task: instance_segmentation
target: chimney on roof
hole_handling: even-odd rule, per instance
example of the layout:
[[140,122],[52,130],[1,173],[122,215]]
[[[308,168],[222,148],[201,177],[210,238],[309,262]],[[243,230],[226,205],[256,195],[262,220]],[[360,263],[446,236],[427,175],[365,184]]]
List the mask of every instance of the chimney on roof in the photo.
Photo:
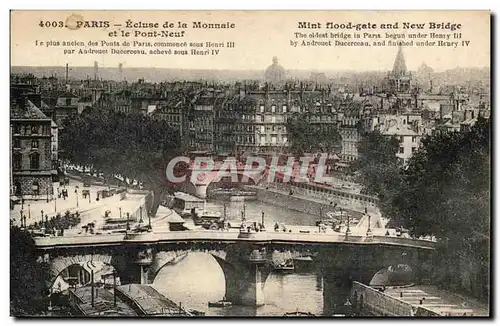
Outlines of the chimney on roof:
[[98,62],[96,61],[94,61],[94,80],[98,80]]
[[68,77],[69,72],[69,68],[68,63],[66,63],[65,76],[65,84],[68,84],[68,79],[69,75]]

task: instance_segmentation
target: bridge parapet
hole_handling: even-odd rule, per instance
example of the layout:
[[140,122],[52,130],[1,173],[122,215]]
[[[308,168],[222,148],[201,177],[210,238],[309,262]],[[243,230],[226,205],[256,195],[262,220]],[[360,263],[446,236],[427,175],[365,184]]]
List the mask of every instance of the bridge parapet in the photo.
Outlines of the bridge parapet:
[[436,246],[436,242],[428,240],[416,239],[410,239],[401,237],[385,236],[347,235],[339,233],[318,233],[278,232],[259,232],[247,234],[245,233],[226,231],[192,230],[191,231],[173,232],[161,232],[155,233],[151,232],[122,234],[82,236],[67,236],[45,237],[35,238],[35,243],[38,248],[42,249],[50,249],[51,247],[100,246],[113,246],[128,243],[134,243],[146,245],[151,245],[157,243],[170,243],[217,242],[223,243],[246,242],[251,242],[264,245],[269,244],[293,244],[316,245],[339,244],[383,245],[434,250]]

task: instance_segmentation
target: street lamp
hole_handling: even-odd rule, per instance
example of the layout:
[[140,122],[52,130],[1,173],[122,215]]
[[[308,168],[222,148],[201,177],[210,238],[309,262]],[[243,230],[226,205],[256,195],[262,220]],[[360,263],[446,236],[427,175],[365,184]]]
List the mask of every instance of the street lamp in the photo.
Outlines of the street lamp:
[[44,222],[44,218],[43,220],[44,215],[44,211],[42,209],[41,212],[41,224],[43,227]]
[[351,233],[350,228],[350,216],[348,213],[347,218],[347,224],[346,235],[347,235]]
[[143,223],[142,208],[142,206],[140,206],[140,219],[139,223]]
[[[130,226],[129,219],[130,214],[127,212],[126,216],[127,214],[127,223],[126,228],[128,232],[130,230]],[[121,212],[121,209],[120,210]]]
[[243,207],[243,217],[246,218],[246,206],[248,205],[244,204]]
[[119,208],[119,215],[121,219],[122,217],[122,210],[120,206]]
[[21,223],[21,227],[23,227],[23,211],[21,208],[20,213]]
[[46,201],[48,204],[49,200],[49,186],[47,186],[47,197]]
[[30,208],[30,204],[28,204],[28,218],[31,219]]
[[77,203],[77,209],[79,207],[79,203],[78,192],[76,188],[75,190],[76,197]]

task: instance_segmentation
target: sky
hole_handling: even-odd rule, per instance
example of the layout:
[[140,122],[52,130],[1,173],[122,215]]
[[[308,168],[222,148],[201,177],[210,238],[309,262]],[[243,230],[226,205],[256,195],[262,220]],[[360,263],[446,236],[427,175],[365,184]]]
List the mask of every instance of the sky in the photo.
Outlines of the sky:
[[[287,69],[328,70],[349,70],[362,71],[371,70],[386,71],[392,69],[398,46],[366,47],[341,47],[337,46],[323,47],[293,47],[290,42],[305,40],[296,38],[295,33],[353,33],[347,29],[325,29],[327,21],[335,24],[352,23],[377,24],[377,28],[361,30],[357,33],[381,34],[384,38],[387,33],[404,34],[407,38],[409,33],[438,33],[449,34],[454,32],[446,29],[428,29],[429,22],[461,24],[461,29],[453,31],[461,33],[461,40],[470,41],[469,46],[447,47],[404,47],[404,53],[408,69],[415,70],[424,62],[437,71],[461,67],[490,67],[490,13],[485,11],[265,11],[78,11],[12,11],[11,16],[11,66],[63,66],[68,63],[72,66],[92,66],[96,60],[100,67],[117,67],[121,62],[124,68],[137,67],[184,68],[201,69],[263,69],[271,64],[273,56],[277,56],[281,65]],[[88,41],[122,42],[147,41],[200,43],[211,42],[235,42],[235,48],[212,48],[220,51],[218,55],[152,55],[102,54],[88,55],[64,53],[64,46],[46,46],[48,42],[79,41],[87,45],[76,49],[88,49]],[[167,30],[172,33],[184,30],[185,37],[152,38],[134,37],[110,37],[109,33],[134,32],[139,28],[125,28],[128,19],[136,23],[159,23],[159,28],[142,28],[141,31]],[[71,27],[78,21],[109,21],[110,27],[104,26],[89,28],[46,27],[45,24],[65,22]],[[220,23],[236,24],[234,29],[193,29],[193,22]],[[425,23],[425,28],[411,31],[401,29],[403,22],[418,24]],[[321,23],[321,28],[313,29],[298,28],[299,22]],[[188,28],[161,28],[166,21],[177,27],[179,22],[185,22]],[[400,26],[397,30],[380,29],[380,24],[396,23]],[[141,46],[127,49],[144,49],[148,51],[156,48]],[[119,46],[105,47],[105,49],[125,49]],[[376,39],[364,39],[370,43]]]

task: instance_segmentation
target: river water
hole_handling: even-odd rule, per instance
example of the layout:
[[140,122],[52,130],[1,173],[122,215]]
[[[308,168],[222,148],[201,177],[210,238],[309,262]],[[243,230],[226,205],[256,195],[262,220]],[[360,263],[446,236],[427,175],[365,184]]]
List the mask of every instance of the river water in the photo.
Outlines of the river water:
[[[209,308],[207,302],[220,300],[224,297],[225,281],[222,269],[211,255],[203,253],[190,253],[183,259],[174,264],[168,265],[161,269],[155,280],[153,286],[170,299],[188,309],[194,309],[205,312],[207,316],[281,316],[285,313],[299,311],[309,312],[319,315],[323,315],[323,277],[315,272],[304,274],[279,274],[271,273],[266,280],[264,291],[266,305],[257,308],[237,306],[222,308]],[[230,222],[238,223],[241,219],[241,213],[244,209],[247,220],[261,221],[262,211],[265,211],[265,224],[268,229],[272,228],[275,222],[286,224],[314,226],[318,216],[306,214],[256,201],[236,202],[208,201],[206,210],[219,210],[222,214],[226,203],[226,215]]]

